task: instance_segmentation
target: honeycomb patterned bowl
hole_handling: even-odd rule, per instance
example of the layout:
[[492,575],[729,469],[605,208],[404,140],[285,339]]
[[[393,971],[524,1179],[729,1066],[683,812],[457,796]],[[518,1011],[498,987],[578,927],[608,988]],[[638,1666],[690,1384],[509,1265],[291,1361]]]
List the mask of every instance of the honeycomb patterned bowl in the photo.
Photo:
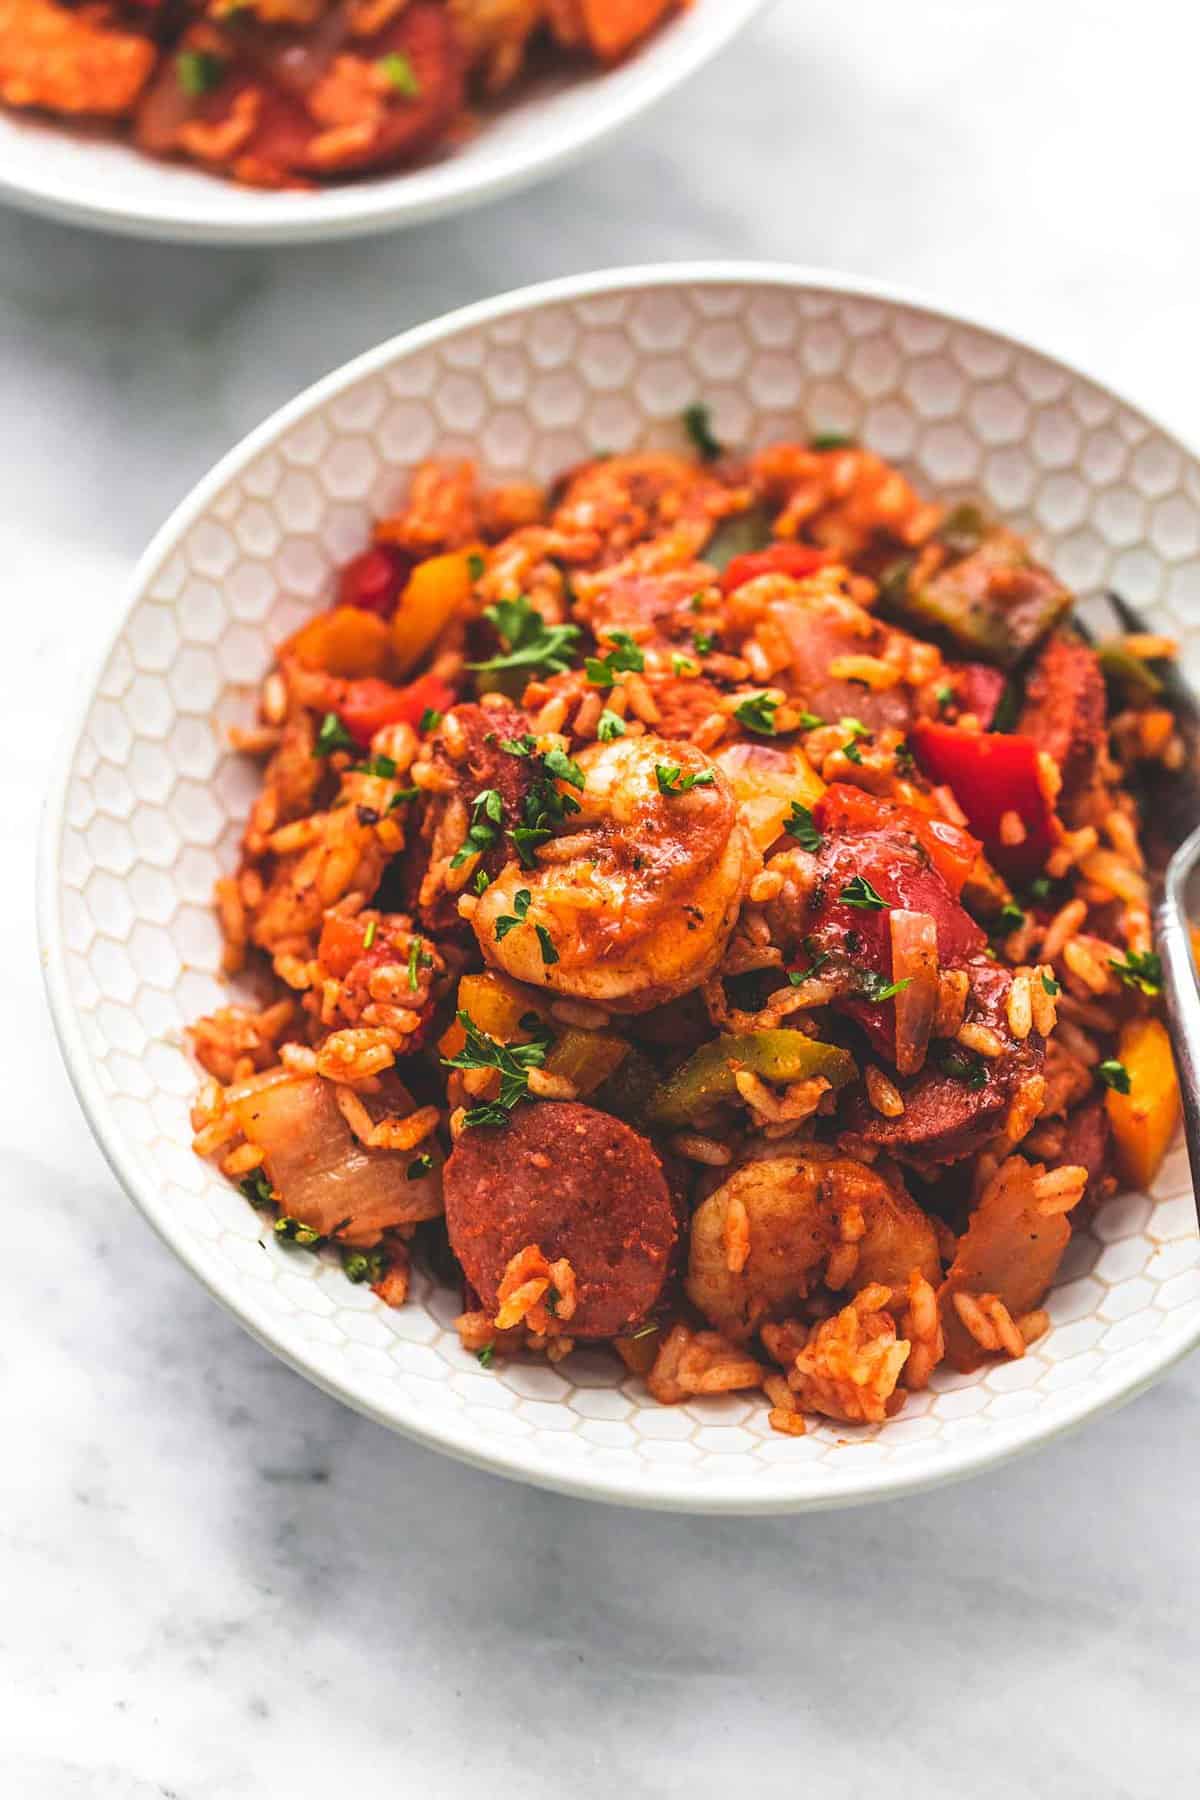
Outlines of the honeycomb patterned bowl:
[[821,1425],[799,1440],[772,1433],[761,1403],[733,1396],[662,1409],[604,1353],[578,1353],[559,1368],[513,1364],[486,1372],[457,1345],[454,1295],[419,1276],[409,1306],[392,1312],[321,1259],[280,1248],[242,1197],[189,1151],[188,1105],[197,1079],[182,1040],[186,1023],[224,998],[211,887],[232,864],[256,769],[226,749],[225,726],[248,717],[274,645],[328,598],[336,566],[363,546],[372,519],[396,500],[414,463],[433,452],[476,456],[489,478],[548,477],[596,449],[678,443],[681,409],[703,396],[722,440],[743,446],[808,430],[849,432],[905,466],[926,489],[950,497],[978,494],[1033,538],[1081,594],[1111,581],[1200,661],[1200,466],[1178,442],[1106,389],[1039,353],[974,325],[848,281],[725,264],[583,277],[480,305],[404,335],[326,379],[279,413],[220,463],[160,532],[135,574],[128,608],[87,698],[47,803],[39,913],[52,1009],[75,1088],[117,1176],[173,1250],[262,1342],[327,1390],[383,1423],[495,1471],[596,1498],[695,1511],[768,1512],[852,1503],[967,1475],[1039,1443],[1142,1388],[1200,1339],[1200,1274],[1193,1198],[1182,1145],[1172,1152],[1150,1194],[1121,1194],[1071,1246],[1049,1303],[1054,1330],[1023,1359],[967,1377],[943,1372],[883,1430]]
[[273,191],[240,186],[199,169],[150,158],[123,142],[31,114],[0,109],[0,197],[18,207],[111,232],[176,241],[219,243],[307,242],[372,232],[438,218],[523,187],[567,165],[652,106],[718,54],[764,5],[767,0],[696,0],[663,27],[636,53],[614,69],[572,67],[544,74],[485,111],[482,129],[469,141],[417,167],[314,191]]

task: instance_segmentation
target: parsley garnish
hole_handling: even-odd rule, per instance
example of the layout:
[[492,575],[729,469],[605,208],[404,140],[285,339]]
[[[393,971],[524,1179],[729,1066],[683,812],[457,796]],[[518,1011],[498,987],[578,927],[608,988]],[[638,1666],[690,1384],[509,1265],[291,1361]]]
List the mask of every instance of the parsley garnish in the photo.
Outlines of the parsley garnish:
[[621,630],[613,630],[606,635],[606,642],[614,646],[602,657],[589,657],[585,659],[585,671],[588,683],[606,690],[611,689],[615,684],[617,675],[624,672],[643,672],[645,665],[644,653],[629,633]]
[[295,1218],[287,1215],[276,1218],[273,1228],[275,1236],[283,1242],[293,1243],[299,1247],[310,1248],[317,1246],[323,1241],[322,1234]]
[[911,984],[912,977],[906,977],[897,982],[886,982],[882,975],[872,970],[860,971],[857,979],[858,989],[862,996],[871,1003],[880,1004],[892,998]]
[[548,774],[581,790],[584,786],[584,775],[577,763],[572,761],[561,748],[553,748],[543,758],[543,766]]
[[692,635],[692,644],[697,654],[703,656],[709,654],[713,649],[716,640],[712,634],[697,632]]
[[850,733],[852,741],[861,739],[868,740],[874,735],[857,717],[847,716],[839,721],[840,727]]
[[514,913],[509,915],[501,915],[496,919],[494,935],[497,941],[502,941],[509,932],[524,921],[532,898],[530,890],[522,888],[517,891],[513,899]]
[[435,730],[440,723],[444,715],[440,710],[430,707],[425,709],[419,722],[419,731],[423,735]]
[[410,1162],[406,1169],[406,1179],[412,1181],[420,1178],[431,1171],[433,1166],[433,1157],[427,1152],[419,1155]]
[[500,601],[484,609],[484,615],[494,627],[506,647],[505,652],[467,666],[481,672],[496,672],[511,669],[537,669],[549,674],[562,673],[570,667],[570,653],[580,635],[580,628],[575,624],[549,625],[524,595],[514,599]]
[[1061,993],[1061,987],[1058,981],[1048,973],[1043,972],[1041,977],[1043,989],[1048,996],[1055,997]]
[[485,1369],[489,1369],[492,1365],[495,1353],[495,1345],[493,1341],[482,1347],[476,1354],[477,1361]]
[[1123,1095],[1129,1095],[1131,1088],[1131,1079],[1128,1069],[1120,1060],[1109,1059],[1100,1063],[1097,1069],[1097,1074],[1101,1082],[1107,1087]]
[[518,757],[527,757],[535,751],[537,746],[537,738],[527,733],[517,738],[501,739],[499,745],[500,749],[511,755]]
[[889,905],[878,893],[866,878],[861,875],[854,875],[840,891],[838,898],[847,905],[864,910],[883,910]]
[[375,777],[389,779],[395,775],[397,765],[391,757],[381,754],[372,755],[365,763],[351,765],[352,772],[359,772]]
[[257,1206],[273,1205],[275,1201],[275,1195],[263,1169],[259,1167],[239,1183],[240,1189],[250,1202]]
[[410,98],[419,97],[422,91],[420,83],[408,57],[398,52],[390,52],[378,61],[375,66],[394,91]]
[[543,964],[548,966],[559,962],[559,955],[548,930],[543,924],[535,924],[535,931],[539,941]]
[[987,1081],[986,1068],[979,1057],[963,1048],[956,1047],[946,1051],[941,1058],[940,1067],[943,1073],[955,1079],[963,1081],[969,1088],[976,1090],[985,1086]]
[[176,79],[183,92],[191,98],[199,98],[213,91],[222,82],[227,64],[221,57],[205,51],[185,50],[175,58]]
[[999,915],[1001,923],[1006,925],[1013,929],[1018,929],[1026,923],[1026,915],[1022,908],[1010,900],[1004,904]]
[[734,717],[749,730],[757,734],[770,736],[776,734],[774,716],[780,702],[764,692],[746,697],[735,709]]
[[655,774],[659,790],[664,796],[679,795],[690,791],[695,787],[712,785],[716,779],[713,770],[694,771],[683,777],[680,765],[666,764],[655,764]]
[[419,791],[416,785],[398,790],[389,801],[387,810],[389,813],[405,803],[416,799]]
[[811,808],[793,801],[790,816],[784,827],[785,831],[796,839],[804,849],[812,853],[819,852],[824,840],[821,833],[815,826]]
[[856,765],[862,765],[862,755],[856,743],[850,739],[842,748],[842,752],[848,761]]
[[351,1283],[358,1284],[368,1281],[373,1284],[381,1279],[384,1268],[384,1255],[381,1249],[363,1250],[352,1250],[344,1247],[341,1254],[343,1272]]
[[685,655],[679,654],[672,654],[672,673],[677,677],[686,676],[693,676],[699,673],[699,667],[693,659]]
[[377,935],[378,925],[378,919],[371,919],[368,923],[363,936],[362,947],[364,951],[369,950],[374,943]]
[[809,979],[815,977],[824,966],[831,961],[830,953],[817,949],[815,939],[807,936],[803,941],[803,947],[810,958],[810,964],[806,968],[789,971],[788,976],[789,983],[794,986],[799,986]]
[[615,712],[607,708],[602,711],[597,724],[597,739],[602,742],[610,742],[625,735],[626,727],[624,720]]
[[464,1070],[479,1069],[496,1069],[500,1075],[500,1089],[497,1101],[471,1110],[465,1116],[466,1126],[505,1124],[508,1112],[527,1095],[528,1069],[543,1066],[547,1045],[544,1040],[524,1044],[504,1045],[480,1030],[467,1012],[459,1010],[456,1015],[467,1040],[458,1056],[442,1059],[444,1065]]
[[809,731],[822,727],[825,723],[824,719],[812,712],[805,710],[800,713],[798,720],[798,729]]
[[1161,959],[1157,953],[1129,951],[1123,959],[1109,958],[1109,966],[1125,985],[1136,990],[1149,997],[1157,996],[1162,991],[1162,972]]
[[498,790],[491,788],[481,791],[474,799],[470,826],[463,844],[450,861],[451,869],[459,867],[471,856],[489,849],[496,843],[503,816],[503,802]]
[[425,953],[422,938],[414,937],[410,944],[407,962],[408,982],[410,990],[416,991],[419,985],[419,968],[432,966],[432,957]]
[[330,711],[325,714],[318,731],[313,752],[314,757],[326,757],[338,751],[348,750],[353,751],[358,747],[335,712]]
[[954,688],[948,684],[939,686],[935,691],[934,697],[940,711],[946,711],[955,699]]
[[1030,895],[1036,899],[1044,899],[1049,896],[1051,889],[1051,881],[1043,875],[1039,875],[1032,880],[1029,887]]
[[705,461],[714,461],[722,455],[723,447],[712,431],[710,408],[706,405],[697,401],[683,411],[682,422],[700,458]]
[[467,567],[470,578],[473,582],[477,582],[484,574],[486,566],[486,559],[481,553],[473,552],[467,556]]
[[834,432],[817,434],[810,439],[810,448],[816,451],[831,451],[854,447],[855,440],[847,435]]
[[491,879],[487,871],[481,866],[476,872],[472,884],[476,895],[482,895],[491,884]]

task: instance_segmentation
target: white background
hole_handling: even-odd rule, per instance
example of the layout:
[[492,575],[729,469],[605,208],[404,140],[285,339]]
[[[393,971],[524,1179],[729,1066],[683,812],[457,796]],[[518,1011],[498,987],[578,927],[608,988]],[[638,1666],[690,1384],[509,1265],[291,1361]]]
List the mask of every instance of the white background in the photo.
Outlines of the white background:
[[607,264],[726,254],[809,262],[911,284],[1082,363],[1190,437],[1200,437],[1195,14],[1178,0],[778,0],[777,7],[688,89],[580,170],[485,213],[374,242],[272,252],[188,250],[107,240],[0,213],[0,914],[11,1003],[0,1120],[8,1246],[0,1305],[0,1794],[19,1800],[216,1800],[490,1794],[532,1799],[784,1794],[1156,1799],[1195,1789],[1200,1363],[1185,1364],[1148,1397],[1041,1455],[966,1486],[884,1508],[757,1524],[635,1515],[525,1491],[418,1451],[337,1406],[270,1359],[193,1285],[122,1197],[89,1138],[61,1070],[42,1001],[32,923],[32,847],[48,749],[133,559],[176,501],[243,432],[311,379],[400,328],[508,286]]

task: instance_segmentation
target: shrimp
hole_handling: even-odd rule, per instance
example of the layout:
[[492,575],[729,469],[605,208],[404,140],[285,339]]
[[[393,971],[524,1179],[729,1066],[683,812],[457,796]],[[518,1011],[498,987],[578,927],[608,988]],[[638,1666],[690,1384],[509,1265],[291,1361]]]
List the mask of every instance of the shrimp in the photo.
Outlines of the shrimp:
[[583,787],[562,786],[562,793],[578,799],[579,811],[569,817],[568,833],[540,847],[535,869],[508,863],[479,900],[471,920],[486,960],[520,981],[628,1014],[662,1005],[701,984],[718,966],[759,858],[741,821],[727,778],[695,746],[646,734],[588,747],[578,758]]
[[[854,1294],[866,1285],[903,1286],[914,1267],[935,1286],[941,1278],[935,1229],[905,1191],[866,1165],[811,1144],[802,1156],[771,1157],[747,1162],[704,1200],[693,1217],[686,1285],[688,1297],[714,1327],[736,1342],[746,1341],[765,1321],[787,1317],[824,1280]],[[730,1210],[743,1219],[749,1248],[743,1260],[728,1256]],[[835,1257],[843,1267],[835,1276]]]

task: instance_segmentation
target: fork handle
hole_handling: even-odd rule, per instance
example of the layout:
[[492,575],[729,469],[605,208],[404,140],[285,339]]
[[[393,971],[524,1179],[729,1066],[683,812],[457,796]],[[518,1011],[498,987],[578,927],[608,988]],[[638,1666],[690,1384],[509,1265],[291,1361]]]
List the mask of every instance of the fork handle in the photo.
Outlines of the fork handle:
[[1200,827],[1185,840],[1172,857],[1165,874],[1162,896],[1156,909],[1155,936],[1164,976],[1164,996],[1180,1084],[1184,1128],[1197,1207],[1200,1212],[1200,995],[1186,902],[1187,883],[1200,858]]

